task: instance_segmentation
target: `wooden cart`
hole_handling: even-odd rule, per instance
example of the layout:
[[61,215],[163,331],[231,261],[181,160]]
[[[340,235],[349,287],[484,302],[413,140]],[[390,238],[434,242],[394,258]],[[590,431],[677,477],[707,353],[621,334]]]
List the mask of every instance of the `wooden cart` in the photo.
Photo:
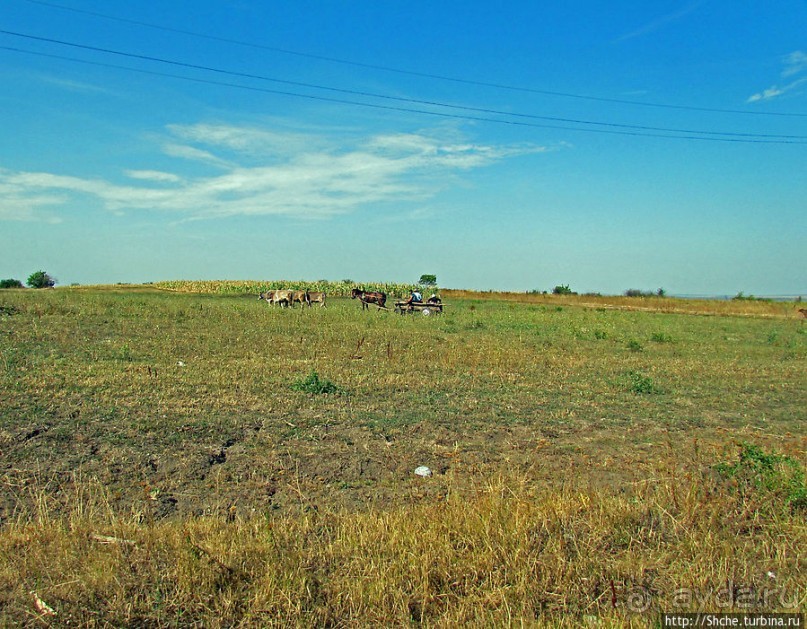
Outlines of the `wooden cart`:
[[396,313],[403,314],[419,312],[425,316],[429,316],[432,314],[442,314],[444,306],[446,305],[441,302],[416,302],[408,303],[404,301],[396,301],[394,309]]

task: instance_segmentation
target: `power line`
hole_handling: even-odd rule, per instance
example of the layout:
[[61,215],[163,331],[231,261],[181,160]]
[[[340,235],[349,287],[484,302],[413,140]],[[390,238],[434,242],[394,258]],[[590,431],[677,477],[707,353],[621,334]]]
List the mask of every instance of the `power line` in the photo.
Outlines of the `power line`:
[[661,132],[665,133],[714,136],[723,136],[727,138],[739,138],[775,140],[807,140],[807,136],[708,131],[633,125],[536,115],[459,105],[346,89],[288,80],[206,66],[152,56],[132,53],[10,31],[0,29],[0,33],[27,39],[46,42],[80,49],[170,65],[242,78],[254,79],[295,86],[366,97],[378,98],[400,102],[474,112],[479,113],[547,121],[557,123],[600,126],[616,129],[646,132]]
[[807,144],[807,142],[784,140],[711,137],[692,135],[671,135],[667,134],[607,129],[585,128],[548,124],[542,124],[441,112],[349,100],[238,84],[173,74],[69,57],[62,55],[31,51],[0,45],[0,49],[101,67],[118,69],[148,75],[176,79],[200,84],[227,87],[256,92],[307,99],[311,100],[391,111],[420,114],[445,118],[528,127],[626,136],[739,143],[770,144]]
[[498,89],[599,102],[646,107],[725,114],[790,117],[807,117],[807,113],[787,112],[766,112],[731,109],[715,108],[647,102],[613,98],[592,96],[565,92],[546,90],[468,79],[349,60],[249,42],[151,23],[67,6],[43,0],[25,0],[30,3],[133,25],[215,41],[333,63],[418,77]]

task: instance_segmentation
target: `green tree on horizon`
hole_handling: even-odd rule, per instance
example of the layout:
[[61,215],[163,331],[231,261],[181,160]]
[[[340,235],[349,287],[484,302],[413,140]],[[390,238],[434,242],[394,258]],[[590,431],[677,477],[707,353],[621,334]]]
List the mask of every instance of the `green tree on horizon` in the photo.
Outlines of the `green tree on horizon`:
[[57,280],[44,271],[40,270],[31,274],[27,281],[28,286],[32,288],[50,288],[56,285]]

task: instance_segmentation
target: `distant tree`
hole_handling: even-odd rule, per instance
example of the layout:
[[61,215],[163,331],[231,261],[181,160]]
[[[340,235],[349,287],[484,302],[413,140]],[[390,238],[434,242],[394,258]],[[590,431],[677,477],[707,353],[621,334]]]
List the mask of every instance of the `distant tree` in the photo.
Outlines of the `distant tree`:
[[0,281],[0,289],[7,288],[23,288],[23,285],[21,281],[16,279],[4,279]]
[[433,274],[423,274],[420,278],[418,284],[425,286],[436,286],[437,282],[437,276]]
[[574,295],[578,293],[576,293],[570,289],[569,285],[558,285],[553,288],[552,293],[556,295]]
[[28,286],[32,288],[51,288],[56,284],[57,280],[45,272],[40,270],[30,275],[27,281]]
[[666,293],[665,289],[659,287],[655,292],[651,291],[646,291],[639,289],[629,289],[624,292],[624,296],[629,297],[651,297],[655,296],[660,297],[665,297]]
[[746,295],[741,291],[731,299],[733,300],[738,301],[759,301],[761,302],[770,301],[772,300],[764,298],[758,297],[753,296],[755,295]]

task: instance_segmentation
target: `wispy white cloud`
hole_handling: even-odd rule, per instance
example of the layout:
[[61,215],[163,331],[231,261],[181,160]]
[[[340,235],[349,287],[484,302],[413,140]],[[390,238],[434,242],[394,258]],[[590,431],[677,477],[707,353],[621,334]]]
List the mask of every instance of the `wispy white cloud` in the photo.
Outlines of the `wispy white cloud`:
[[193,144],[226,149],[245,154],[271,155],[279,152],[283,153],[293,150],[311,149],[315,146],[322,147],[326,145],[322,140],[309,134],[298,133],[268,129],[252,126],[248,127],[223,124],[210,124],[180,125],[168,125],[169,132],[179,140]]
[[103,93],[107,94],[111,92],[104,87],[92,84],[50,75],[40,75],[41,81],[68,91],[83,93]]
[[782,73],[782,77],[787,77],[799,74],[807,71],[807,54],[800,50],[792,52],[784,58],[785,67]]
[[[535,145],[501,146],[477,144],[429,133],[389,134],[338,142],[304,134],[279,133],[269,130],[222,125],[169,126],[169,137],[159,140],[166,155],[220,168],[220,173],[204,176],[184,174],[188,164],[180,160],[175,171],[130,169],[121,171],[132,182],[126,185],[103,179],[92,179],[49,173],[0,171],[0,190],[11,187],[19,203],[36,201],[56,209],[83,194],[95,198],[110,211],[148,210],[170,212],[184,220],[239,215],[287,215],[308,218],[320,218],[352,212],[371,203],[424,201],[446,186],[451,176],[525,154],[547,151],[547,147]],[[0,203],[0,219],[11,212],[4,199]]]
[[786,92],[781,88],[774,86],[754,94],[748,98],[746,102],[750,103],[755,102],[772,99],[781,95]]
[[807,84],[807,76],[800,76],[807,74],[807,54],[800,50],[788,54],[781,60],[784,67],[780,75],[782,79],[792,79],[782,85],[775,85],[749,96],[746,102],[751,103],[772,100],[795,90]]
[[228,166],[227,162],[208,151],[185,144],[180,144],[173,140],[166,142],[163,146],[163,150],[167,155],[193,161],[199,161],[204,162],[218,166]]
[[175,183],[181,181],[180,177],[172,173],[150,170],[127,170],[123,173],[129,177],[134,179],[168,183]]
[[9,180],[13,173],[0,168],[0,221],[23,221],[57,223],[62,221],[59,217],[51,212],[46,208],[59,206],[69,199],[68,195],[32,190],[24,185],[15,184]]
[[702,0],[697,0],[688,4],[677,10],[660,16],[625,34],[615,39],[615,43],[618,43],[655,32],[670,24],[675,22],[685,17],[694,11],[702,4]]

